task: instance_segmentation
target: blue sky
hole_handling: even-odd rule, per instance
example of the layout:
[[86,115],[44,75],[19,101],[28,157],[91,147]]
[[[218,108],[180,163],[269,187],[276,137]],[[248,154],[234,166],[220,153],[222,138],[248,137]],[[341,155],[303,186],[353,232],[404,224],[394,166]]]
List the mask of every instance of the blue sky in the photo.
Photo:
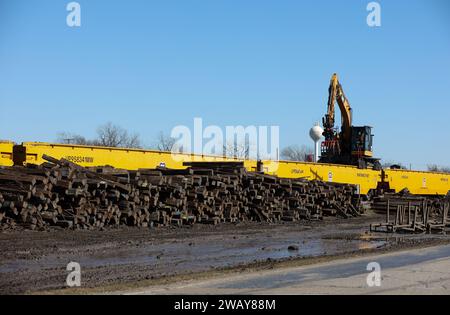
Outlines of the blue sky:
[[245,0],[189,0],[131,1],[81,0],[81,28],[71,28],[66,25],[66,4],[70,1],[0,0],[0,138],[16,141],[54,141],[58,132],[67,131],[94,138],[97,125],[110,121],[139,134],[146,145],[151,144],[160,130],[168,132],[176,125],[193,126],[193,117],[202,117],[204,125],[280,125],[281,147],[292,144],[311,144],[307,130],[325,114],[329,80],[333,72],[337,72],[354,111],[354,125],[373,125],[375,155],[386,160],[402,162],[422,170],[429,163],[450,166],[450,2],[443,0],[381,0],[382,27],[372,29],[366,25],[366,0],[329,1]]

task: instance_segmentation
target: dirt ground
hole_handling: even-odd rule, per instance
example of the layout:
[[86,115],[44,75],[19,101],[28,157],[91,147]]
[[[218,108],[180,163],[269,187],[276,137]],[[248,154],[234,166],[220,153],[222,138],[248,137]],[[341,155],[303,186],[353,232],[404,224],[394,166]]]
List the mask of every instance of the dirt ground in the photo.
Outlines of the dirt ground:
[[[330,218],[320,221],[269,224],[252,222],[234,224],[228,223],[215,226],[201,225],[185,228],[160,228],[156,229],[128,228],[109,229],[104,231],[86,231],[52,230],[47,232],[27,231],[12,231],[0,233],[0,294],[43,293],[96,293],[142,285],[148,285],[188,278],[195,279],[217,273],[239,270],[243,272],[250,270],[271,268],[288,264],[307,264],[345,256],[363,255],[367,253],[393,251],[400,249],[450,243],[450,238],[438,235],[391,235],[380,233],[369,233],[369,224],[383,221],[383,215],[367,214],[361,217],[349,219]],[[81,289],[67,289],[66,278],[69,273],[65,268],[70,261],[78,262],[81,267]]]

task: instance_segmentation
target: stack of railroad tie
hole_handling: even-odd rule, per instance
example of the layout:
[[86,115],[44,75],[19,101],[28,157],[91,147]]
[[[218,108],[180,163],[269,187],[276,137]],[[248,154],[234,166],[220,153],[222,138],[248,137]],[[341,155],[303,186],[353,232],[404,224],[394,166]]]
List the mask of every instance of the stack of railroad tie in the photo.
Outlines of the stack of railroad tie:
[[198,223],[216,224],[222,222],[263,221],[267,222],[321,219],[326,216],[352,217],[360,214],[360,203],[355,186],[314,181],[285,179],[246,171],[242,162],[187,163],[188,169],[176,170],[163,168],[129,171],[107,167],[85,168],[63,159],[58,160],[48,156],[43,156],[48,162],[38,166],[32,165],[25,167],[8,167],[0,168],[0,227],[5,228],[20,226],[31,229],[43,229],[49,226],[59,226],[65,228],[97,228],[122,225],[146,227],[151,226],[180,226]]

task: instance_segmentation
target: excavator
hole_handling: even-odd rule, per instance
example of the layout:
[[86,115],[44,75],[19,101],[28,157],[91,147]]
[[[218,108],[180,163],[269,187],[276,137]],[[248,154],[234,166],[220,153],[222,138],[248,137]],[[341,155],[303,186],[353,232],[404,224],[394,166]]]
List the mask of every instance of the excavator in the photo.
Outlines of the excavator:
[[[353,165],[363,169],[368,168],[372,168],[376,170],[381,170],[381,165],[378,159],[373,157],[372,145],[373,141],[372,127],[368,126],[352,126],[352,110],[349,102],[345,95],[336,73],[332,75],[329,88],[328,103],[327,112],[322,120],[324,130],[323,135],[325,139],[321,145],[321,157],[319,162],[326,163]],[[338,105],[341,113],[341,130],[335,127],[335,105],[336,101]]]

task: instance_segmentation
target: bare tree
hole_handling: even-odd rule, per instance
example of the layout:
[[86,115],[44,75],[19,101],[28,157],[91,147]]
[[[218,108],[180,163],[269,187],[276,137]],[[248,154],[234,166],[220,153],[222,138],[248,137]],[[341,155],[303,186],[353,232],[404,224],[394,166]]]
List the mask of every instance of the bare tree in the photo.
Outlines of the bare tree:
[[307,156],[313,154],[314,154],[314,149],[305,145],[298,146],[300,145],[290,145],[292,146],[285,147],[281,152],[281,158],[285,160],[294,161],[307,161]]
[[114,147],[118,147],[141,148],[141,142],[138,135],[136,134],[129,135],[127,131],[121,127],[108,122],[104,125],[100,126],[97,130],[98,138],[96,142],[98,142],[98,145],[105,146]]
[[247,143],[237,143],[227,142],[223,147],[223,154],[228,157],[232,157],[240,159],[248,159],[250,154],[250,144],[246,142]]
[[100,126],[97,130],[97,138],[92,140],[86,139],[85,137],[75,134],[64,132],[58,134],[57,143],[73,144],[86,145],[99,146],[120,147],[137,148],[141,148],[141,142],[139,136],[136,134],[129,134],[128,131],[117,125],[113,125],[110,121],[104,125]]
[[63,132],[62,132],[58,134],[58,137],[56,141],[59,143],[67,144],[86,145],[92,145],[93,141],[88,140],[84,137],[80,135]]
[[441,167],[435,164],[430,164],[427,166],[428,170],[428,171],[437,172],[450,173],[450,167]]
[[157,139],[154,148],[160,151],[171,151],[173,148],[176,141],[177,140],[165,134],[162,131],[158,134]]
[[127,144],[126,146],[130,148],[142,148],[142,144],[139,135],[136,133],[129,135],[128,138]]

